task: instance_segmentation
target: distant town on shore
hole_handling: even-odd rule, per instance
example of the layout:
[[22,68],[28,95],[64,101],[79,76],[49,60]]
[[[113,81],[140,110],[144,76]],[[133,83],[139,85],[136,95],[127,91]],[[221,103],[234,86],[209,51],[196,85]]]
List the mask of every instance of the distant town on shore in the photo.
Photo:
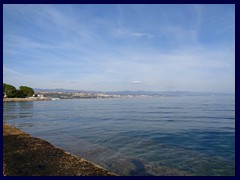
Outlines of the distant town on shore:
[[182,96],[213,95],[219,95],[219,94],[223,95],[232,94],[230,93],[221,93],[203,92],[199,92],[177,91],[161,91],[157,92],[153,91],[106,91],[108,92],[100,91],[87,91],[81,90],[59,89],[45,89],[33,88],[26,86],[20,86],[18,90],[13,86],[9,84],[3,83],[3,98],[30,98],[35,97],[41,99],[42,97],[42,99],[46,98],[54,100],[61,99],[75,99],[96,98],[123,98],[142,97],[146,97],[167,96]]
[[146,97],[169,96],[190,96],[215,95],[219,95],[219,94],[223,95],[232,94],[230,93],[217,93],[201,92],[197,92],[177,91],[161,91],[157,92],[151,91],[109,91],[105,92],[101,91],[89,91],[77,90],[57,89],[35,89],[36,94],[41,97],[53,98],[62,99],[73,99],[94,98],[125,98],[142,97]]

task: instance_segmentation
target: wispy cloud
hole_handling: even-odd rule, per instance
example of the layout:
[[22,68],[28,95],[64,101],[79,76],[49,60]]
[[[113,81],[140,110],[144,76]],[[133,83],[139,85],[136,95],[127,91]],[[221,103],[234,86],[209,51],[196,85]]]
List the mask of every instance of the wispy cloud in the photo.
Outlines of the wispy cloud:
[[132,81],[131,84],[142,84],[142,81]]
[[152,38],[155,36],[149,33],[144,33],[134,32],[136,33],[132,33],[131,36],[136,37],[143,37]]
[[71,81],[68,83],[74,84],[78,84],[80,82],[76,81]]
[[[143,5],[139,6],[131,5],[113,5],[107,6],[87,5],[4,5],[3,49],[4,81],[11,81],[18,84],[23,83],[23,79],[36,87],[57,88],[62,88],[66,85],[75,89],[98,90],[124,90],[129,89],[134,90],[138,89],[151,90],[184,90],[188,89],[195,90],[217,90],[222,89],[234,90],[234,68],[235,64],[234,31],[234,8],[230,6],[185,5]],[[217,11],[220,7],[221,13]]]

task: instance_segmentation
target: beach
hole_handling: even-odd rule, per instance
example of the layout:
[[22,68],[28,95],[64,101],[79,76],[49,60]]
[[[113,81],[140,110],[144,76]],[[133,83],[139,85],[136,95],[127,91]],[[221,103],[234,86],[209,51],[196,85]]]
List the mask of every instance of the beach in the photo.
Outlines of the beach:
[[115,176],[116,174],[109,171],[83,158],[78,157],[57,147],[46,141],[39,138],[34,137],[14,127],[4,123],[3,126],[3,145],[4,149],[3,156],[3,175],[6,176]]

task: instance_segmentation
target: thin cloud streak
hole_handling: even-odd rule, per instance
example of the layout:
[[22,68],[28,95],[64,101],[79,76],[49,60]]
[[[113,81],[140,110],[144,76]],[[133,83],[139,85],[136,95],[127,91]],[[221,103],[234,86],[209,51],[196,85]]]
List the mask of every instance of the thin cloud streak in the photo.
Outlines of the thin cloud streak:
[[144,33],[134,32],[136,33],[132,33],[131,36],[136,37],[143,37],[152,38],[155,36],[149,33]]
[[131,84],[142,84],[142,81],[132,81]]

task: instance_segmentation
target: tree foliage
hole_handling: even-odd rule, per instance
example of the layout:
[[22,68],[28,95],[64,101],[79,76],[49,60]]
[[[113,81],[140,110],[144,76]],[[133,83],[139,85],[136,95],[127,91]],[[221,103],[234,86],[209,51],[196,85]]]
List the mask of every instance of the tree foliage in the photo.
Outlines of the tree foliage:
[[23,90],[24,95],[26,95],[26,97],[32,97],[34,93],[34,90],[32,88],[25,86],[21,86],[19,87],[22,92]]
[[26,94],[21,90],[17,90],[16,97],[19,98],[25,98],[26,96]]
[[26,86],[20,86],[18,91],[14,86],[4,83],[3,84],[3,95],[4,97],[13,98],[22,98],[29,97],[33,96],[34,92],[35,91],[31,88]]
[[15,87],[11,85],[3,83],[3,90],[7,97],[12,98],[16,96],[17,91]]

